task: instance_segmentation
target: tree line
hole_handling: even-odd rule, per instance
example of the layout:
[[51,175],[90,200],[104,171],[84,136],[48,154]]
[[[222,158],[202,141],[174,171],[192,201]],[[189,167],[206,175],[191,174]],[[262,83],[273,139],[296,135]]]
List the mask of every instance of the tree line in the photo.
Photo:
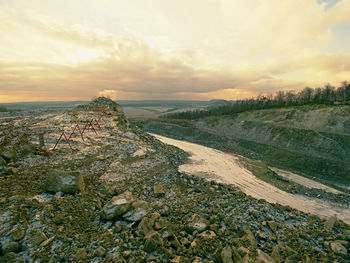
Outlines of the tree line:
[[208,110],[195,110],[176,113],[170,113],[162,116],[162,118],[177,119],[196,119],[209,116],[213,116],[228,115],[242,112],[252,110],[266,109],[290,106],[308,105],[317,104],[329,105],[346,104],[350,104],[350,82],[345,81],[337,88],[328,84],[321,88],[314,88],[306,87],[299,92],[291,91],[279,91],[274,94],[260,95],[255,98],[241,100],[229,102],[216,108]]

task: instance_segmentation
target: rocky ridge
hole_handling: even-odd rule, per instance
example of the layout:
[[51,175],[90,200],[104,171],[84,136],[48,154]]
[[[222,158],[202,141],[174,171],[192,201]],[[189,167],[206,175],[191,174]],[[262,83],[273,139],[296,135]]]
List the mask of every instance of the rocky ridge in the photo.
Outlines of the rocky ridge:
[[[326,220],[285,207],[250,198],[234,187],[179,173],[177,167],[186,160],[186,154],[178,149],[163,144],[141,130],[130,126],[119,106],[106,98],[98,98],[89,105],[55,115],[45,114],[31,118],[14,119],[0,128],[0,241],[1,245],[0,262],[202,262],[347,262],[350,258],[350,227],[333,217]],[[60,143],[55,151],[45,154],[39,151],[37,132],[39,126],[46,132],[46,147],[52,149],[62,129],[69,134],[76,123],[83,125],[86,121],[100,116],[102,110],[107,112],[99,126],[95,125],[97,136],[92,129],[85,132],[83,141],[78,132],[69,139],[74,152],[65,143]]]

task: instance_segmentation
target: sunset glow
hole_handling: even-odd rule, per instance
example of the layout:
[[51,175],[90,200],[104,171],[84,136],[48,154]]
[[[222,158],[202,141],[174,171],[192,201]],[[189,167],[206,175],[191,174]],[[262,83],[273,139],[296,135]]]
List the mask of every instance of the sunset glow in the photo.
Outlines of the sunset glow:
[[307,86],[315,88],[330,83],[336,86],[341,82],[350,80],[350,0],[264,0],[200,0],[184,1],[156,0],[152,1],[136,0],[106,0],[96,1],[80,0],[72,1],[16,0],[10,1],[0,0],[0,102],[63,100],[82,100],[101,95],[107,95],[115,99],[186,99],[190,100],[225,99],[240,99],[280,90],[299,90]]

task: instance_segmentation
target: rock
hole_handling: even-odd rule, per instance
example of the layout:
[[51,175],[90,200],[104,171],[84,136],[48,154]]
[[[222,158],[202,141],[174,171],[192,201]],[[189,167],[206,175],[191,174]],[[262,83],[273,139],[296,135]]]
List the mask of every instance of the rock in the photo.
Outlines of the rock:
[[22,228],[19,227],[15,229],[12,234],[12,239],[15,241],[19,241],[23,239],[25,235],[25,230]]
[[230,246],[227,246],[223,248],[221,254],[221,259],[222,263],[233,263],[232,254],[232,250]]
[[116,216],[120,216],[128,212],[131,207],[131,205],[134,200],[131,194],[131,192],[127,191],[117,196],[114,196],[103,208],[101,213],[101,217],[106,220],[111,220],[115,218]]
[[329,232],[331,232],[333,228],[333,227],[337,220],[336,215],[334,215],[330,217],[326,220],[324,225],[326,230]]
[[66,219],[62,214],[57,214],[53,217],[52,221],[53,219],[53,221],[56,225],[60,225],[64,223]]
[[154,185],[153,190],[154,190],[154,194],[156,197],[160,197],[165,195],[165,191],[162,185]]
[[249,254],[249,250],[246,248],[242,246],[238,248],[238,250],[239,254],[243,257],[248,254]]
[[12,252],[8,252],[10,253],[7,253],[4,257],[0,258],[0,262],[9,263],[26,263],[26,260],[22,259],[24,258],[19,258],[16,253]]
[[340,242],[336,241],[331,243],[331,248],[333,252],[339,255],[347,256],[348,255],[347,250]]
[[264,252],[262,250],[258,249],[257,251],[258,253],[258,258],[256,258],[262,262],[267,263],[276,263],[274,259]]
[[181,263],[182,262],[181,257],[182,256],[177,256],[170,261],[172,263]]
[[0,204],[6,204],[7,200],[5,197],[1,197],[0,200]]
[[207,231],[209,230],[205,231],[199,234],[199,236],[205,239],[211,239],[217,236],[213,231]]
[[210,222],[197,214],[194,214],[189,220],[186,226],[187,230],[188,230],[191,232],[195,231],[202,232],[208,228],[210,224]]
[[6,163],[5,159],[0,156],[0,169],[6,167]]
[[254,216],[256,218],[258,218],[259,214],[257,210],[253,209],[251,209],[250,212],[250,214]]
[[74,193],[79,191],[83,192],[84,190],[84,182],[83,177],[81,173],[77,171],[76,172],[70,171],[54,170],[50,172],[49,172],[46,178],[46,183],[45,181],[44,187],[45,191],[49,192],[53,192]]
[[144,218],[143,218],[138,227],[138,234],[142,236],[142,235],[144,236],[148,234],[149,232],[153,230],[153,226],[154,222],[152,219],[146,217]]
[[106,249],[104,247],[100,246],[95,250],[95,256],[102,257],[104,257],[106,253]]
[[285,245],[281,243],[278,243],[273,249],[272,254],[271,252],[271,257],[277,262],[284,262],[285,258],[286,258],[292,255],[297,254],[297,252],[288,246]]
[[271,230],[274,232],[277,230],[277,223],[274,221],[268,221],[268,224]]
[[4,242],[1,247],[2,253],[5,255],[10,252],[17,252],[19,249],[19,244],[16,242]]
[[235,247],[231,247],[232,251],[232,252],[233,261],[236,263],[243,263],[242,259],[238,251]]
[[146,236],[150,231],[153,231],[153,226],[155,223],[155,221],[161,216],[157,213],[153,213],[148,217],[144,217],[141,221],[138,226],[138,231],[137,229],[138,234],[142,236]]
[[36,229],[33,229],[29,230],[25,239],[28,246],[32,247],[36,247],[40,245],[41,243],[47,239],[46,235],[42,232]]
[[80,262],[85,259],[87,258],[87,253],[85,248],[80,248],[76,249],[74,254],[74,258],[76,262]]
[[150,206],[148,202],[141,200],[137,200],[133,202],[131,206],[131,210],[124,214],[123,217],[126,220],[132,222],[137,222],[141,220],[141,219],[145,217],[150,209]]
[[160,218],[157,218],[154,225],[154,229],[158,230],[163,229],[169,226],[169,222],[165,219],[162,217],[158,217]]
[[248,240],[251,245],[251,246],[255,246],[256,244],[255,236],[254,235],[251,231],[249,227],[245,226],[241,229],[246,233],[242,238],[244,240]]
[[161,236],[158,232],[154,231],[150,231],[145,237],[145,244],[144,244],[146,252],[151,252],[153,251],[162,249],[163,245],[163,240]]
[[5,169],[5,174],[9,175],[13,175],[18,173],[18,169],[14,167],[9,167]]
[[40,244],[40,247],[44,247],[50,244],[55,238],[55,236],[51,236],[53,237],[47,239]]

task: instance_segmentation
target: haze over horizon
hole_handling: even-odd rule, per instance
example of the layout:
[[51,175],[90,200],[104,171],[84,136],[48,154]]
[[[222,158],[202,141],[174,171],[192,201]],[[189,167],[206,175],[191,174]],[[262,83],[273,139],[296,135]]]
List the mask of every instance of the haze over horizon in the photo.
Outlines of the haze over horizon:
[[315,88],[328,83],[337,86],[341,81],[350,81],[350,0],[200,0],[184,1],[156,0],[152,1],[138,0],[104,0],[96,1],[80,0],[74,1],[14,0],[10,1],[0,0],[0,103],[23,101],[55,101],[88,100],[92,97],[104,95],[119,100],[143,100],[150,99],[181,100],[242,99],[264,93],[272,93],[278,90],[299,90],[307,86]]

